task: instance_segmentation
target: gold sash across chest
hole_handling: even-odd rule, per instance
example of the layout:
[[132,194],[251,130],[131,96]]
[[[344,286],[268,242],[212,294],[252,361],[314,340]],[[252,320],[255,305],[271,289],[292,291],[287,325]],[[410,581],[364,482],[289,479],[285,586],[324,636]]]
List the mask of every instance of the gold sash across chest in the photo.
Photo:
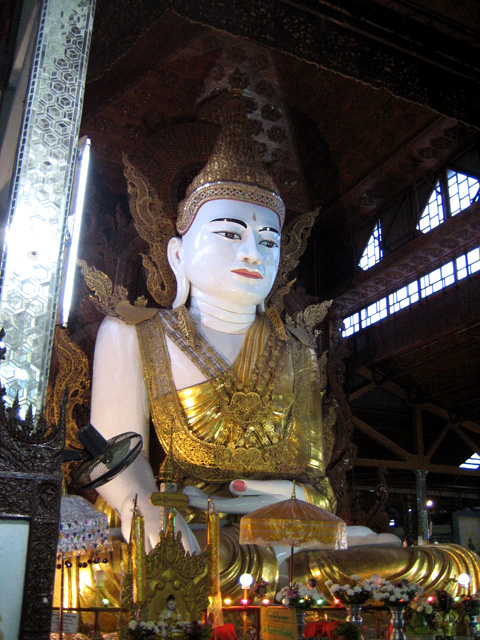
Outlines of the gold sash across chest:
[[[247,333],[241,351],[231,367],[216,350],[201,336],[197,335],[194,348],[185,342],[179,329],[177,315],[170,311],[161,311],[158,315],[137,325],[137,329],[151,414],[158,437],[165,450],[169,449],[173,427],[172,445],[174,458],[187,475],[208,482],[225,482],[237,477],[260,478],[293,478],[311,462],[310,428],[300,417],[309,406],[305,393],[310,377],[306,366],[302,366],[302,346],[291,340],[281,340],[272,329],[269,320],[259,316]],[[177,392],[174,385],[166,337],[185,353],[206,378],[205,382]],[[316,469],[324,466],[316,459]]]

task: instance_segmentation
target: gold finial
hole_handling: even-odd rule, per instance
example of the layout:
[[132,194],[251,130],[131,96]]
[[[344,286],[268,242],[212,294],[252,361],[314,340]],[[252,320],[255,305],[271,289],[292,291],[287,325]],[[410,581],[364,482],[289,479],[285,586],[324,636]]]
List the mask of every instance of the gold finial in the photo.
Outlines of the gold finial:
[[294,500],[296,499],[296,493],[295,488],[296,482],[294,478],[292,486],[292,494],[291,499]]
[[175,482],[175,464],[173,452],[173,433],[174,417],[172,416],[170,439],[169,449],[168,450],[167,455],[160,468],[160,480],[168,484]]
[[223,124],[212,153],[205,166],[188,187],[185,199],[179,205],[177,224],[177,231],[182,235],[189,229],[201,205],[208,201],[218,199],[228,199],[254,203],[270,208],[278,215],[282,227],[285,215],[285,207],[278,190],[272,178],[264,168],[255,148],[251,135],[241,88],[239,72],[235,72],[231,78],[233,86],[230,97],[225,106]]

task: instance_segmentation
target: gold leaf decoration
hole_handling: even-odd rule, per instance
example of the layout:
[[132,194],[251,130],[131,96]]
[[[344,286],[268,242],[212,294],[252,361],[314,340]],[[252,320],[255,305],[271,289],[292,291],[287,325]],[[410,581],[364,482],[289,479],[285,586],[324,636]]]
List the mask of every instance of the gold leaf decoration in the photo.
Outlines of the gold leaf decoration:
[[304,214],[294,221],[294,223],[286,226],[282,232],[281,251],[280,263],[278,273],[268,299],[268,306],[275,308],[280,314],[284,308],[283,298],[288,292],[293,282],[289,284],[288,279],[289,274],[298,264],[300,259],[305,251],[307,245],[307,241],[320,209],[318,208],[311,212]]
[[157,303],[166,307],[170,307],[176,295],[176,281],[167,259],[167,246],[169,239],[176,235],[174,223],[165,213],[163,204],[158,197],[154,189],[146,177],[128,161],[127,155],[123,154],[124,170],[128,185],[129,203],[132,216],[138,233],[149,245],[149,253],[142,253],[143,264],[147,272],[147,278],[146,282],[148,290]]
[[79,265],[87,287],[92,291],[94,295],[90,294],[90,299],[97,310],[103,313],[116,317],[122,317],[114,310],[120,302],[128,300],[128,292],[126,288],[120,285],[114,285],[110,279],[104,272],[97,270],[94,266],[90,267],[84,260],[78,260],[77,263]]
[[318,327],[325,319],[329,309],[333,302],[333,300],[328,300],[321,303],[317,303],[309,306],[304,310],[294,314],[293,318],[287,315],[286,320],[287,324],[295,327],[305,332],[312,346],[316,344],[316,340],[320,333],[322,332],[314,327]]
[[[74,415],[76,407],[83,407],[88,395],[90,386],[90,370],[87,356],[78,344],[72,341],[66,329],[57,326],[54,335],[53,356],[58,362],[58,371],[53,384],[49,389],[46,404],[45,415],[48,424],[60,424],[62,408],[66,397],[65,414],[66,434],[65,441],[66,449],[78,449],[80,445],[76,437],[79,428]],[[64,465],[65,477],[68,483],[71,473],[71,465]]]

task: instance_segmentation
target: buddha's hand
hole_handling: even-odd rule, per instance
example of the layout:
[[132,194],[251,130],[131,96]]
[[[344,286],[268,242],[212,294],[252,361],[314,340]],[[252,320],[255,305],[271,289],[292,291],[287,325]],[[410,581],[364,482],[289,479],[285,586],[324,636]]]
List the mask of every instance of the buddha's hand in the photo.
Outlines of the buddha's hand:
[[[214,496],[213,499],[217,511],[230,514],[244,514],[291,497],[293,484],[289,481],[267,481],[235,480],[230,483],[230,489],[235,496],[232,498]],[[203,510],[207,510],[208,504],[208,495],[195,487],[190,486],[185,488],[183,492],[190,497],[190,506]],[[305,496],[303,489],[299,488],[298,497],[303,499]]]
[[[265,496],[276,497],[276,500],[271,500],[272,503],[278,501],[291,498],[293,491],[293,482],[289,480],[264,480],[236,479],[230,483],[229,488],[232,494],[239,497],[256,496]],[[303,487],[297,484],[295,487],[295,494],[297,498],[305,500],[306,496]]]

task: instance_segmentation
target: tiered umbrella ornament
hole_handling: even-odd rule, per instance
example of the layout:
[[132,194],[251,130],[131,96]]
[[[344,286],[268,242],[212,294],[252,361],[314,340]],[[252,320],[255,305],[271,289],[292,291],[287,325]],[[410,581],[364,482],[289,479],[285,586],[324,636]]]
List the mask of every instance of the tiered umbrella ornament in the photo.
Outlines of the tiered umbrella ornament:
[[108,519],[106,515],[98,510],[83,497],[74,495],[63,495],[61,501],[61,509],[59,539],[57,549],[58,553],[78,555],[102,549],[111,546]]
[[291,498],[272,505],[263,507],[242,517],[240,523],[240,544],[255,544],[261,546],[286,545],[291,547],[290,564],[290,583],[293,584],[293,564],[294,548],[304,548],[317,549],[321,548],[338,549],[347,548],[346,525],[344,521],[326,510],[304,501],[296,498],[294,482]]

